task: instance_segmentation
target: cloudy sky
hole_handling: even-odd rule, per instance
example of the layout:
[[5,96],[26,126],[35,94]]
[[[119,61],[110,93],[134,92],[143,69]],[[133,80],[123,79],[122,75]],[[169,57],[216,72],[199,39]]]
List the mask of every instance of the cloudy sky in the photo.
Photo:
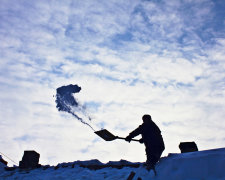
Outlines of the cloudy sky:
[[55,100],[56,89],[61,86],[71,84],[78,84],[82,89],[79,94],[74,94],[78,101],[86,107],[87,112],[92,118],[91,124],[97,131],[104,127],[116,135],[126,136],[142,122],[141,118],[143,114],[151,114],[153,119],[160,128],[165,141],[166,149],[162,155],[179,152],[178,144],[183,141],[195,141],[200,150],[224,147],[225,141],[224,133],[225,129],[225,13],[225,2],[221,0],[169,0],[110,0],[106,1],[96,0],[67,0],[61,1],[29,0],[0,0],[0,130],[1,134],[0,143],[0,151],[18,162],[22,159],[23,151],[33,149],[40,153],[40,164],[51,164],[79,160],[98,159],[104,162],[123,159],[131,161],[146,161],[144,145],[134,142],[130,143],[120,140],[106,142],[95,135],[90,127],[84,125],[69,114],[57,111]]

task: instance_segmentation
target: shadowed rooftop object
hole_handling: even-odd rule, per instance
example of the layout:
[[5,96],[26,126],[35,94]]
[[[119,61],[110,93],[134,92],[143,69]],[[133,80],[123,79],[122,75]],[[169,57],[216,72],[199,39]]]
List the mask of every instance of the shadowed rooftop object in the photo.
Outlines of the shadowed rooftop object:
[[19,162],[19,168],[23,169],[30,168],[37,168],[39,164],[39,162],[40,154],[33,150],[29,151],[24,151],[24,155],[23,156],[22,161]]
[[195,142],[194,141],[192,142],[181,142],[179,145],[179,147],[181,151],[181,153],[191,152],[198,151],[198,148]]

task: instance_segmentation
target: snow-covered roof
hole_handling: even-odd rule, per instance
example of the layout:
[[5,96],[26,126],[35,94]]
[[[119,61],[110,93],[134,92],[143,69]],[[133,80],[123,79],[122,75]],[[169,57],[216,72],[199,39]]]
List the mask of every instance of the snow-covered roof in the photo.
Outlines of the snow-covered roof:
[[[161,158],[160,162],[156,166],[157,175],[156,177],[152,171],[148,172],[143,165],[143,163],[134,163],[123,160],[117,162],[113,162],[107,163],[113,165],[121,165],[125,166],[121,169],[109,167],[98,169],[100,170],[92,170],[88,168],[79,167],[82,165],[86,165],[87,167],[91,165],[107,165],[97,160],[83,161],[77,161],[69,163],[64,163],[58,164],[58,168],[51,166],[43,166],[39,168],[31,170],[21,170],[20,171],[18,167],[11,171],[5,171],[3,167],[0,167],[0,179],[43,179],[47,180],[54,179],[76,179],[76,180],[80,179],[97,180],[106,179],[111,180],[126,179],[132,171],[136,174],[133,179],[137,179],[139,176],[143,180],[147,179],[162,180],[198,180],[202,179],[207,180],[225,180],[225,173],[224,169],[225,165],[225,147],[220,149],[216,149],[204,151],[195,152],[179,154],[170,154],[166,157]],[[139,165],[141,166],[130,167],[131,164]]]

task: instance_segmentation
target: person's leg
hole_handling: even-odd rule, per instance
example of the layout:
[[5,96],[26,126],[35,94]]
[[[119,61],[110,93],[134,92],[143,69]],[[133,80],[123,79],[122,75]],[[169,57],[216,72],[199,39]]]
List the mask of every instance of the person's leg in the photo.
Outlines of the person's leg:
[[157,175],[157,173],[155,169],[155,165],[157,161],[157,157],[151,152],[149,148],[146,148],[146,154],[147,158],[146,163],[146,168],[148,171],[153,170],[155,175]]
[[146,162],[147,168],[151,168],[151,169],[155,166],[156,162],[156,158],[157,159],[154,154],[151,150],[151,148],[147,147],[146,148],[146,154],[147,158]]
[[154,168],[155,164],[159,161],[160,157],[161,157],[162,151],[157,149],[158,148],[151,148],[146,146],[146,153],[147,159],[146,163],[147,167],[152,168]]

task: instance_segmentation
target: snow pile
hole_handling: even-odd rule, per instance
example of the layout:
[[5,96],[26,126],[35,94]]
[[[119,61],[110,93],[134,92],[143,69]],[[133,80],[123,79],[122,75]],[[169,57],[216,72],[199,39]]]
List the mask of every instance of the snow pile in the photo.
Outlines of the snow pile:
[[158,171],[159,171],[159,175],[156,179],[186,180],[225,180],[225,169],[224,171],[225,163],[225,148],[220,148],[222,149],[218,149],[196,152],[180,154],[172,154],[170,155],[166,158],[162,159],[160,163],[157,167]]
[[[218,149],[203,151],[180,154],[170,154],[166,157],[162,158],[156,167],[157,175],[156,177],[152,171],[148,172],[143,166],[142,163],[133,163],[123,160],[116,162],[111,162],[104,164],[97,160],[85,161],[76,161],[72,163],[64,163],[60,164],[55,167],[43,166],[37,169],[31,170],[21,170],[18,168],[10,171],[6,171],[1,166],[0,175],[0,179],[43,179],[47,180],[54,179],[73,179],[80,180],[78,179],[98,180],[102,179],[115,180],[122,179],[126,180],[132,171],[136,173],[133,179],[135,180],[139,177],[143,180],[147,179],[162,180],[225,180],[225,173],[224,169],[225,165],[225,148],[220,148],[222,149]],[[86,167],[93,166],[105,166],[110,165],[114,166],[114,168],[110,167],[103,168],[96,170],[92,170]],[[125,166],[121,169],[115,168],[115,167],[120,165]],[[137,168],[134,167],[138,164]],[[133,167],[127,167],[133,165]],[[80,166],[86,166],[85,168]]]

